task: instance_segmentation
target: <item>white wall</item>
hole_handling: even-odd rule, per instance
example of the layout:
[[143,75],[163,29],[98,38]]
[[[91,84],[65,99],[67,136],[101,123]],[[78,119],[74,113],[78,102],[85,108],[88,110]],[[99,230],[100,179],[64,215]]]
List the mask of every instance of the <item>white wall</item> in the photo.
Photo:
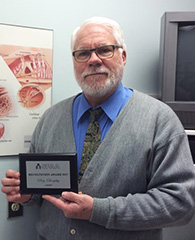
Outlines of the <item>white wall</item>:
[[[124,85],[151,94],[160,94],[160,83],[158,79],[158,62],[159,48],[160,26],[160,19],[165,11],[195,11],[195,0],[96,0],[92,1],[86,0],[10,0],[0,0],[0,23],[12,24],[17,25],[33,27],[54,29],[54,48],[53,71],[53,98],[52,102],[55,103],[80,91],[74,79],[74,75],[72,69],[72,62],[70,48],[70,36],[73,30],[85,19],[96,15],[109,17],[117,20],[123,29],[128,47],[127,56],[127,62],[124,80]],[[36,232],[34,228],[36,219],[39,211],[29,208],[24,208],[24,217],[19,217],[15,219],[6,219],[6,211],[7,203],[4,195],[0,192],[0,239],[5,240],[34,240]],[[166,240],[170,240],[174,239],[181,240],[195,240],[194,220],[189,224],[183,228],[166,230]],[[16,157],[0,157],[0,179],[4,176],[5,170],[9,168],[18,169],[18,162]]]

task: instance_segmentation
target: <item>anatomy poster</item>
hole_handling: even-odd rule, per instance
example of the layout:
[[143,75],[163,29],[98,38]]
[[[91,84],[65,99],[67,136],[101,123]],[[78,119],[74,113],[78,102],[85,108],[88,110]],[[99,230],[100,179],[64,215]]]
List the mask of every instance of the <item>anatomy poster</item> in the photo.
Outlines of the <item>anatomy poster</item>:
[[28,151],[30,145],[32,134],[37,123],[47,108],[51,106],[52,71],[53,37],[53,30],[40,29],[16,26],[0,24],[0,155],[16,155],[19,153],[23,153]]

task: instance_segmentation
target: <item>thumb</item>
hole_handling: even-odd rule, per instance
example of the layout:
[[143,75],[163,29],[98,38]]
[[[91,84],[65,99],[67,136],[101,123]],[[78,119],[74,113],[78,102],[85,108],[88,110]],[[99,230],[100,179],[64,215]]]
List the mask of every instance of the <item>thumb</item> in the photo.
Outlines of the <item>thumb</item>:
[[62,192],[62,193],[61,197],[65,200],[71,202],[76,202],[78,199],[78,194],[73,192]]

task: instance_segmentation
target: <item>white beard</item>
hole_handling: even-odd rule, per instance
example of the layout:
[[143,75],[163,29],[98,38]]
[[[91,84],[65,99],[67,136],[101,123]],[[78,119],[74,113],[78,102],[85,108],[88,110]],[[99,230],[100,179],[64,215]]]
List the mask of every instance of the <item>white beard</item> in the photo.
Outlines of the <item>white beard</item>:
[[[120,83],[122,79],[123,74],[124,66],[122,63],[118,68],[111,72],[108,70],[95,69],[95,70],[89,73],[83,73],[79,79],[77,76],[77,82],[78,84],[81,88],[83,92],[90,96],[95,97],[102,97],[106,95],[114,89],[118,88],[117,87]],[[100,77],[98,76],[91,77],[91,81],[90,85],[85,82],[85,76],[88,74],[93,73],[107,73],[108,75],[108,77],[103,85],[99,83]]]

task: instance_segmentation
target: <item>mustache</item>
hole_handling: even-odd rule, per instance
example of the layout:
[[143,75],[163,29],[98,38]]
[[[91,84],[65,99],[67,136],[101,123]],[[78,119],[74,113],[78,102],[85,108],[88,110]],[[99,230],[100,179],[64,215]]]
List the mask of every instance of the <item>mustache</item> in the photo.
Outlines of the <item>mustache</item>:
[[101,69],[92,69],[94,70],[90,70],[82,73],[82,77],[84,78],[90,75],[97,74],[105,74],[109,75],[110,73],[110,71],[109,70]]

